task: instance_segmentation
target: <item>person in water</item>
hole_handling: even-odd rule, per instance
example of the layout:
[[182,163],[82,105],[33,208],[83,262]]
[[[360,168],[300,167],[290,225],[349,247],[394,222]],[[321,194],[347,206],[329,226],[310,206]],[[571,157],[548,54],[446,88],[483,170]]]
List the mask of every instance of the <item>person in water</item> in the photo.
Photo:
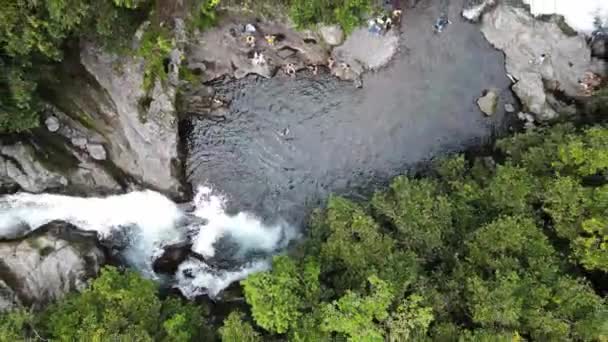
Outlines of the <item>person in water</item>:
[[434,26],[433,24],[436,33],[441,33],[451,22],[448,18],[447,14],[444,13],[439,16],[435,22]]

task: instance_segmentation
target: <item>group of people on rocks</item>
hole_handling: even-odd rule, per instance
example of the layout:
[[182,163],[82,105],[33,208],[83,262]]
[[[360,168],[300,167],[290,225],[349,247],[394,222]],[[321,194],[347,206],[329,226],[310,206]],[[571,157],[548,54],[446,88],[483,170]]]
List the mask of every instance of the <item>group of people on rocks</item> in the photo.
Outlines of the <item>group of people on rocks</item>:
[[400,21],[402,13],[402,10],[396,9],[392,11],[390,16],[385,14],[374,19],[370,19],[368,22],[368,31],[373,34],[382,35],[389,31],[393,28],[393,25],[398,24]]
[[[241,28],[244,35],[244,44],[254,51],[249,57],[253,65],[264,65],[268,62],[262,51],[256,50],[258,43],[258,38],[261,34],[258,29],[254,24],[248,23]],[[391,13],[376,18],[369,21],[369,31],[376,34],[382,35],[390,30],[401,21],[402,11],[398,6]],[[295,77],[297,70],[295,63],[286,63],[282,68],[286,75]],[[278,40],[279,35],[269,34],[263,35],[264,41],[269,47],[273,47]],[[326,66],[332,71],[336,65],[336,61],[332,57],[328,57]],[[318,65],[308,65],[307,69],[311,71],[316,76],[318,72]],[[348,71],[351,67],[346,63],[340,63],[337,67],[344,69],[341,71]],[[233,36],[236,36],[236,32],[233,32]]]

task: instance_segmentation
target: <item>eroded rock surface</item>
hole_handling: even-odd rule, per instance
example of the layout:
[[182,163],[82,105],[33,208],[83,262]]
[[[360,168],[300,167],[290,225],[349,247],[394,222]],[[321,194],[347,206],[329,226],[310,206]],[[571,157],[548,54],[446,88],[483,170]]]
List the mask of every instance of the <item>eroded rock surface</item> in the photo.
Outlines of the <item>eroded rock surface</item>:
[[46,225],[22,240],[0,242],[0,311],[6,310],[19,305],[39,307],[49,302],[60,298],[69,292],[85,289],[89,279],[96,276],[105,260],[104,253],[97,247],[95,236],[77,231],[76,227],[62,222],[54,222]]
[[562,92],[568,96],[575,97],[579,89],[579,81],[587,71],[597,71],[598,66],[592,61],[590,49],[583,36],[567,36],[556,23],[536,20],[524,9],[512,7],[505,4],[500,4],[492,11],[485,14],[482,21],[481,29],[487,40],[497,48],[504,51],[506,56],[506,71],[516,80],[513,89],[520,99],[528,112],[532,112],[541,120],[554,119],[562,108],[550,104],[546,92]]

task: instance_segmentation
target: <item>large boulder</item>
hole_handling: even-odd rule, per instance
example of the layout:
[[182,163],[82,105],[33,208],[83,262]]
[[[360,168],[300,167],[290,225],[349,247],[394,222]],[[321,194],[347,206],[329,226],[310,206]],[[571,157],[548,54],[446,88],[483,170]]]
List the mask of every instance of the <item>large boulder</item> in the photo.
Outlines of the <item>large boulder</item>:
[[96,276],[105,260],[104,254],[96,244],[96,235],[79,231],[72,225],[60,222],[53,222],[44,226],[25,238],[19,240],[0,242],[0,311],[6,310],[19,305],[39,307],[54,300],[61,298],[69,292],[82,290],[87,286],[89,279]]
[[333,52],[334,59],[339,62],[343,62],[349,64],[361,64],[365,70],[373,70],[385,66],[393,57],[397,53],[399,46],[399,36],[396,30],[391,30],[383,35],[379,35],[371,33],[365,28],[360,28],[353,31],[341,46],[335,48]]
[[485,115],[490,116],[495,114],[497,109],[498,99],[498,93],[494,90],[490,90],[485,92],[485,94],[476,101],[480,109]]
[[548,102],[544,90],[557,92],[573,97],[579,92],[579,81],[587,71],[596,69],[597,65],[592,62],[590,49],[583,36],[574,36],[568,35],[561,30],[557,23],[535,20],[525,9],[512,7],[505,4],[499,4],[496,9],[484,15],[481,25],[481,29],[487,40],[493,45],[504,52],[506,56],[506,70],[513,78],[515,82],[513,89],[520,99],[526,110],[532,112],[541,120],[548,120],[556,117],[561,108],[553,108]]

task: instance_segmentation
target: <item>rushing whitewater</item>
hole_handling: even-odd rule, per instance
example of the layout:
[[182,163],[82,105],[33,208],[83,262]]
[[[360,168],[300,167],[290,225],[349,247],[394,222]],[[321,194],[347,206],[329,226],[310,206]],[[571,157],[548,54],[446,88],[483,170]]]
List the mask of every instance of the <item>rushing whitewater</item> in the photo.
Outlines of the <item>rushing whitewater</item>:
[[550,14],[556,14],[563,15],[568,25],[577,31],[582,33],[589,34],[598,29],[597,25],[608,26],[608,1],[604,0],[581,0],[577,1],[573,0],[524,0],[525,3],[529,4],[531,13],[535,15]]
[[192,256],[180,265],[174,280],[175,285],[189,298],[204,294],[215,297],[232,282],[240,280],[252,273],[267,269],[269,265],[269,257],[282,249],[297,236],[296,230],[285,222],[267,225],[254,215],[242,212],[235,215],[228,215],[225,211],[226,198],[215,193],[208,187],[200,187],[193,201],[194,210],[186,213],[165,196],[153,191],[142,191],[102,198],[85,198],[45,194],[37,195],[22,193],[0,197],[0,239],[20,237],[54,220],[68,222],[84,230],[97,231],[99,238],[111,244],[114,237],[126,233],[129,243],[122,252],[126,261],[148,277],[157,278],[152,269],[152,262],[161,254],[163,246],[190,239],[192,244]]

